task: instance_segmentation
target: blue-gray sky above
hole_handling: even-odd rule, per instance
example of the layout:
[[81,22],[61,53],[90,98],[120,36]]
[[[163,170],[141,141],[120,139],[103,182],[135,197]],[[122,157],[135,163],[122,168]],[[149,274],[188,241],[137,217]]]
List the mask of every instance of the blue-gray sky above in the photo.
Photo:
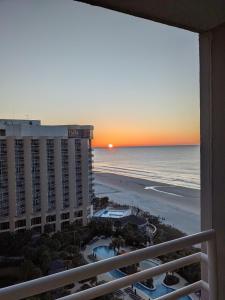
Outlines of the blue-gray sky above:
[[1,42],[0,53],[0,118],[36,118],[47,124],[68,123],[93,124],[95,128],[95,145],[111,143],[118,145],[190,144],[199,142],[199,105],[198,38],[197,34],[111,11],[68,0],[0,0],[0,38]]

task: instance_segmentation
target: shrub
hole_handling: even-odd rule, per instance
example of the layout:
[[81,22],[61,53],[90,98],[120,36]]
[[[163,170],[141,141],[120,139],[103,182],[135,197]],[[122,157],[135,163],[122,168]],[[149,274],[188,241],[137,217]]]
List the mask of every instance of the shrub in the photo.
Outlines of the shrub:
[[163,281],[166,285],[171,286],[169,285],[174,285],[178,283],[179,283],[179,278],[173,274],[171,274],[167,273]]

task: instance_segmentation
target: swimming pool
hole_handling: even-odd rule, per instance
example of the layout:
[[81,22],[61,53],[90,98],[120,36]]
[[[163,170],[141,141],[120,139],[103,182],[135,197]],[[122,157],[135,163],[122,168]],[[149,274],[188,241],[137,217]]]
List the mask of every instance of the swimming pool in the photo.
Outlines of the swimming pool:
[[99,211],[94,214],[94,217],[111,218],[121,218],[129,215],[130,214],[130,210],[129,209],[123,210],[108,209],[104,209]]
[[[164,286],[162,283],[155,281],[154,282],[156,289],[153,290],[140,283],[137,283],[133,286],[139,289],[153,299],[162,296],[171,292],[175,289]],[[115,256],[115,251],[107,246],[99,246],[95,248],[94,247],[93,251],[96,255],[98,259],[104,259],[109,258]],[[121,278],[125,276],[126,276],[126,274],[119,270],[114,270],[110,272],[109,273],[115,278]],[[179,300],[190,300],[192,299],[188,296],[184,296],[179,298]],[[149,268],[153,266],[150,261],[146,260],[144,263],[149,264]]]

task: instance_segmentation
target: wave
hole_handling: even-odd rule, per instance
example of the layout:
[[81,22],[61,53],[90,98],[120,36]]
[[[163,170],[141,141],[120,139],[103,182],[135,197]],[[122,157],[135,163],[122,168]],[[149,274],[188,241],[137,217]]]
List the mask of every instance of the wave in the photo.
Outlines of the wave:
[[143,179],[153,181],[160,182],[173,185],[185,187],[196,189],[200,189],[200,185],[198,173],[194,176],[193,174],[180,174],[168,172],[168,170],[163,172],[159,171],[142,170],[135,168],[122,167],[118,167],[107,165],[102,165],[98,166],[95,166],[94,169],[95,172],[105,173],[109,173],[114,174],[126,176]]
[[99,172],[110,173],[138,178],[180,186],[198,189],[200,188],[200,150],[199,146],[184,146],[180,147],[158,147],[156,148],[152,147],[120,148],[116,148],[112,150],[102,149],[94,149],[94,171]]

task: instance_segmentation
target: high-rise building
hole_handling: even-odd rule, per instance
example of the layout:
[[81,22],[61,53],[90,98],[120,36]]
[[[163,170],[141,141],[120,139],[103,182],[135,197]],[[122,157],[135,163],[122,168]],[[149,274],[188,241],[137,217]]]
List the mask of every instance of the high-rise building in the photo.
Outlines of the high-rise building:
[[93,133],[93,127],[88,125],[83,126],[75,125],[58,125],[60,126],[41,125],[40,121],[34,120],[0,120],[0,232],[30,229],[39,232],[47,231],[52,232],[64,229],[69,223],[86,224],[91,211],[91,203],[94,193],[93,187],[92,164],[92,152],[91,141]]

